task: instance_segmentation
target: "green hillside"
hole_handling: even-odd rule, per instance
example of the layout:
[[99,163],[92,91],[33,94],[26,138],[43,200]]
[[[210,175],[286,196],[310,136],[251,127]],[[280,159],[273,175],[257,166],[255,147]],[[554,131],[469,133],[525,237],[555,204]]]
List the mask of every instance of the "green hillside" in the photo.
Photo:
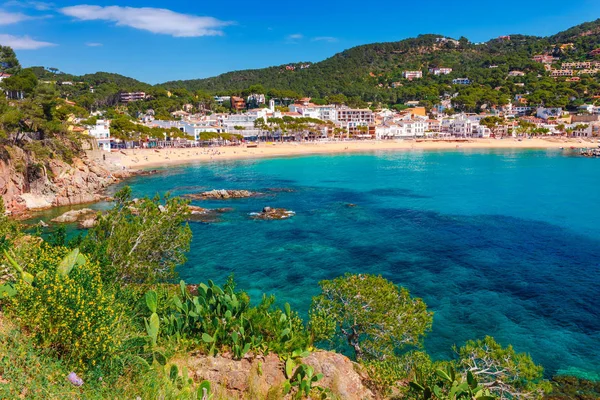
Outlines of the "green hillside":
[[[364,100],[388,103],[417,99],[435,102],[439,96],[449,89],[453,78],[467,77],[475,83],[469,88],[462,88],[461,92],[473,92],[475,87],[481,87],[481,97],[499,96],[489,92],[501,86],[499,93],[509,96],[518,93],[552,89],[556,95],[548,97],[546,93],[542,93],[542,102],[566,106],[571,97],[583,98],[588,89],[596,90],[597,78],[584,79],[577,85],[563,85],[548,76],[542,65],[531,60],[532,55],[544,53],[552,54],[564,60],[582,60],[587,58],[587,53],[600,45],[600,20],[586,23],[549,37],[511,35],[510,40],[494,39],[482,44],[475,44],[462,37],[457,45],[450,41],[443,41],[441,35],[424,35],[396,42],[370,44],[351,48],[304,69],[297,68],[300,64],[294,63],[296,70],[288,70],[285,65],[261,69],[236,71],[205,79],[166,82],[160,86],[168,88],[184,88],[192,91],[201,90],[217,93],[238,93],[252,85],[261,84],[267,89],[292,90],[299,94],[319,98],[340,93],[349,97],[358,96]],[[402,70],[423,70],[425,78],[411,82],[402,79]],[[448,67],[454,70],[450,75],[436,77],[425,73],[431,67]],[[513,70],[526,72],[525,77],[508,78],[507,73]],[[560,44],[573,43],[574,49],[561,49]],[[390,88],[392,82],[400,82],[403,86],[396,88]],[[515,85],[521,83],[526,86]]]

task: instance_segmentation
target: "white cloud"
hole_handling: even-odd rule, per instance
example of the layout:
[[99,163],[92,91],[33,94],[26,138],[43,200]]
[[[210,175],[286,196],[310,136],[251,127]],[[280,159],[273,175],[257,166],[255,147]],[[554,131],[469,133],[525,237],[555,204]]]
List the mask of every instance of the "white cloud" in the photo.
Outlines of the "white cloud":
[[330,43],[333,43],[338,41],[338,38],[327,36],[324,36],[320,37],[316,37],[311,40],[316,41],[322,41]]
[[78,5],[60,9],[61,13],[83,21],[101,20],[114,22],[117,26],[126,26],[159,34],[164,34],[176,37],[191,37],[224,35],[221,28],[233,24],[230,22],[222,21],[212,17],[204,17],[179,13],[166,9],[144,7],[140,8],[113,6]]
[[89,47],[99,47],[104,45],[101,43],[93,42],[89,42],[84,44]]
[[38,1],[26,1],[12,0],[4,3],[4,7],[15,7],[32,8],[41,11],[47,11],[52,9],[55,5],[54,3]]
[[0,25],[6,25],[18,23],[27,20],[32,19],[32,17],[30,17],[21,13],[13,13],[0,10]]
[[7,34],[0,34],[0,45],[9,46],[16,50],[33,50],[42,48],[47,47],[56,46],[56,44],[48,42],[40,41],[35,40],[28,36],[15,36]]
[[292,40],[299,40],[303,38],[304,36],[302,34],[298,33],[296,34],[292,34],[287,37],[287,39]]

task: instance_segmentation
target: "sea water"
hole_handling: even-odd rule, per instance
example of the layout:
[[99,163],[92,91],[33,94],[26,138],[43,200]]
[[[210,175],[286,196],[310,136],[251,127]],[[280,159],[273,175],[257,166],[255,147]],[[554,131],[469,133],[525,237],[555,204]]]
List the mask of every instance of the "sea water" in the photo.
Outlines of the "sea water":
[[[319,281],[350,273],[378,273],[423,299],[434,313],[433,328],[425,340],[426,350],[436,359],[451,358],[453,345],[461,346],[468,340],[491,335],[504,345],[512,344],[517,351],[530,353],[535,361],[545,367],[547,377],[561,372],[596,379],[600,376],[600,160],[577,157],[559,150],[461,150],[453,151],[414,151],[312,156],[235,161],[223,161],[169,168],[161,174],[127,181],[136,197],[170,191],[174,196],[214,189],[245,189],[265,193],[262,197],[223,201],[196,201],[192,203],[207,208],[230,207],[234,210],[222,215],[222,222],[210,224],[192,223],[193,238],[188,263],[180,268],[181,277],[190,283],[211,279],[222,283],[229,274],[257,302],[264,293],[273,294],[306,317],[313,296],[319,294]],[[254,221],[248,215],[267,206],[285,208],[296,212],[296,217],[280,221]]]

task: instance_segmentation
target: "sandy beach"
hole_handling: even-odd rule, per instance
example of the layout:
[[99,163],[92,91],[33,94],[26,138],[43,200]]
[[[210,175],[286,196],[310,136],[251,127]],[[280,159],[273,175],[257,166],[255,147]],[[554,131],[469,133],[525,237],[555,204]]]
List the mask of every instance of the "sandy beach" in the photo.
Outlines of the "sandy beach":
[[256,147],[247,147],[246,145],[203,148],[147,149],[132,149],[116,151],[106,155],[106,161],[116,167],[130,169],[138,169],[167,166],[187,163],[256,158],[295,156],[315,154],[333,154],[359,152],[388,151],[464,150],[469,149],[547,149],[594,147],[599,145],[597,139],[538,138],[518,140],[510,138],[508,139],[472,139],[460,142],[452,141],[417,140],[358,141],[318,142],[296,143],[281,143],[269,142],[261,143]]

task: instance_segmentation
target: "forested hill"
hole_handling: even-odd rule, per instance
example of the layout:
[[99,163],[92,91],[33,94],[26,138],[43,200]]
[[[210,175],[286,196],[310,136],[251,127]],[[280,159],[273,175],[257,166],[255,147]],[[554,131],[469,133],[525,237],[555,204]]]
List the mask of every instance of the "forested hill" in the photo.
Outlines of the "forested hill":
[[[432,88],[431,97],[438,96],[436,84],[450,84],[453,78],[467,77],[475,83],[485,84],[490,87],[505,86],[507,73],[512,70],[524,71],[530,80],[547,75],[542,65],[531,60],[532,55],[546,53],[559,57],[563,60],[585,60],[589,52],[600,46],[600,20],[583,24],[549,37],[512,35],[508,38],[493,39],[485,43],[475,44],[462,37],[458,42],[445,40],[439,35],[424,35],[396,42],[380,43],[358,46],[339,53],[321,62],[310,64],[308,68],[300,68],[307,63],[297,63],[261,69],[236,71],[205,79],[167,82],[159,86],[170,88],[185,88],[189,90],[203,90],[211,92],[237,92],[256,84],[262,84],[266,89],[292,90],[304,95],[319,98],[338,93],[342,93],[349,97],[358,96],[365,100],[375,100],[393,104],[397,99],[410,97],[410,92],[419,89],[427,96],[427,88]],[[402,82],[402,70],[426,70],[433,67],[453,67],[453,73],[447,76],[435,77],[427,75],[418,82]],[[401,89],[391,90],[390,86],[394,81],[404,84]],[[573,47],[559,45],[573,43]],[[488,68],[497,64],[498,68]]]

